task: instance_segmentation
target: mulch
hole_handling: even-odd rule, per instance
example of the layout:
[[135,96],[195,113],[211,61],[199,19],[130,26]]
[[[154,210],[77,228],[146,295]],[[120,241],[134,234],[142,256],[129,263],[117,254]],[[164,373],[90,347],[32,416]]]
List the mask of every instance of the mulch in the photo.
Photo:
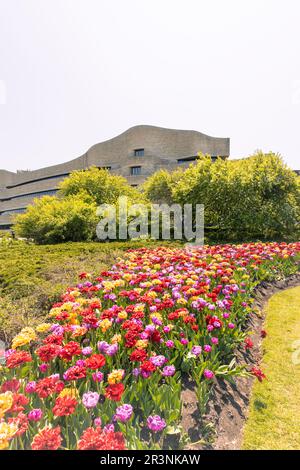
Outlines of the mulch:
[[[183,389],[182,393],[183,409],[182,427],[192,440],[185,448],[196,450],[208,449],[223,450],[236,450],[241,449],[243,429],[247,415],[253,381],[257,379],[250,378],[237,378],[233,385],[226,381],[219,379],[215,380],[206,415],[201,417],[198,412],[197,403],[193,382],[183,378]],[[263,282],[256,287],[254,293],[254,313],[249,318],[245,329],[252,331],[251,339],[254,347],[246,352],[240,348],[235,354],[237,363],[247,364],[249,368],[260,363],[262,356],[262,341],[261,333],[265,318],[264,308],[270,297],[276,293],[300,285],[300,272],[283,280],[272,282]]]

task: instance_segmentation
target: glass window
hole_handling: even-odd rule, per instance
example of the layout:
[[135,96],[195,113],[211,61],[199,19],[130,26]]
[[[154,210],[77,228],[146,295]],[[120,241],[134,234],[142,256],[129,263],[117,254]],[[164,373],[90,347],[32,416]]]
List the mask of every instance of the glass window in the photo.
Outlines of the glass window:
[[14,209],[8,210],[1,212],[0,211],[0,215],[7,215],[17,213],[21,213],[25,212],[26,209],[24,208],[20,208],[18,209]]
[[57,190],[44,190],[46,191],[42,191],[24,194],[13,196],[9,198],[0,199],[2,200],[0,201],[12,200],[26,197],[30,197],[34,198],[37,197],[41,197],[47,195],[51,196],[56,194]]
[[12,188],[29,184],[36,182],[53,179],[65,177],[69,176],[70,173],[64,173],[62,174],[50,176],[34,179],[28,180],[30,181],[24,181],[26,182],[5,186],[9,189]]
[[131,167],[130,170],[130,174],[135,176],[136,175],[140,175],[141,173],[141,167],[139,166],[134,166],[136,167]]
[[182,158],[177,160],[178,164],[182,164],[191,162],[196,161],[196,157],[185,157],[187,158]]
[[144,156],[144,149],[140,148],[142,149],[135,149],[134,151],[134,155],[137,156]]

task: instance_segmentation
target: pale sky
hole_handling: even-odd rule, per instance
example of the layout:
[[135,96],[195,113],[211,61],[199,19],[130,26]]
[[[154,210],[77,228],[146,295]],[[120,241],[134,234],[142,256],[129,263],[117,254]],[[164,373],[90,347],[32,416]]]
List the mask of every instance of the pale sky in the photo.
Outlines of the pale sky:
[[278,151],[292,168],[300,170],[300,0],[0,0],[0,168],[11,170],[37,168],[63,162],[81,155],[92,145],[117,135],[133,125],[146,124],[172,128],[197,130],[213,136],[231,137],[231,157],[245,157],[257,149]]

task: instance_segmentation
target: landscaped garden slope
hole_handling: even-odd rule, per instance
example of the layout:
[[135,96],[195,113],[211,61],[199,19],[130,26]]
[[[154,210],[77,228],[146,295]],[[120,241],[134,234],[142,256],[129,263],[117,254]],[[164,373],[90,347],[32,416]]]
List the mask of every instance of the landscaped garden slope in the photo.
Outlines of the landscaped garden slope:
[[181,397],[183,378],[188,376],[194,381],[200,413],[204,413],[210,390],[216,377],[232,380],[235,376],[253,374],[262,380],[263,372],[258,365],[250,370],[233,362],[233,354],[239,344],[247,350],[251,343],[245,330],[246,321],[251,312],[252,290],[261,280],[281,278],[297,271],[300,249],[300,244],[253,243],[241,245],[225,245],[183,249],[158,248],[134,250],[126,254],[108,270],[100,272],[96,278],[85,272],[81,272],[79,283],[67,289],[50,311],[48,320],[33,328],[27,327],[15,337],[6,353],[1,375],[0,414],[3,420],[0,425],[0,448],[37,449],[103,449],[178,448],[188,442],[181,427],[182,414]]
[[270,300],[266,309],[266,315],[265,328],[267,336],[263,343],[263,357],[262,366],[267,378],[262,384],[256,383],[253,388],[249,415],[244,431],[244,441],[243,445],[244,449],[298,450],[300,446],[300,412],[299,408],[300,398],[300,304],[300,286],[275,294]]
[[[101,271],[110,267],[118,257],[122,256],[125,249],[142,247],[145,241],[102,243],[91,242],[75,243],[68,243],[53,245],[37,245],[23,241],[10,239],[9,234],[0,234],[0,339],[9,343],[14,335],[23,327],[37,325],[47,314],[52,304],[59,299],[62,292],[70,285],[74,284],[78,277],[78,273],[85,270],[95,275]],[[169,246],[175,246],[179,243],[157,242],[147,241],[148,246],[155,247],[164,243]]]

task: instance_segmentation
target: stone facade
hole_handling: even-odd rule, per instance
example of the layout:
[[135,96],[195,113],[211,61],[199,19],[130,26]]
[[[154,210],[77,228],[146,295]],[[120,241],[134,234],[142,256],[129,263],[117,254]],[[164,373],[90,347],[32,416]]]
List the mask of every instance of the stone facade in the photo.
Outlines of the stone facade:
[[213,157],[219,156],[225,158],[229,156],[230,148],[230,138],[216,138],[194,131],[166,129],[153,126],[140,125],[133,127],[116,137],[93,146],[83,155],[71,161],[57,165],[32,171],[19,171],[15,173],[0,169],[0,229],[7,228],[11,225],[13,215],[24,210],[36,197],[55,194],[59,182],[75,170],[86,169],[93,165],[102,168],[108,168],[111,173],[124,176],[132,186],[136,186],[144,182],[147,177],[159,169],[163,168],[172,171],[180,165],[185,167],[195,160],[198,152],[211,155]]

